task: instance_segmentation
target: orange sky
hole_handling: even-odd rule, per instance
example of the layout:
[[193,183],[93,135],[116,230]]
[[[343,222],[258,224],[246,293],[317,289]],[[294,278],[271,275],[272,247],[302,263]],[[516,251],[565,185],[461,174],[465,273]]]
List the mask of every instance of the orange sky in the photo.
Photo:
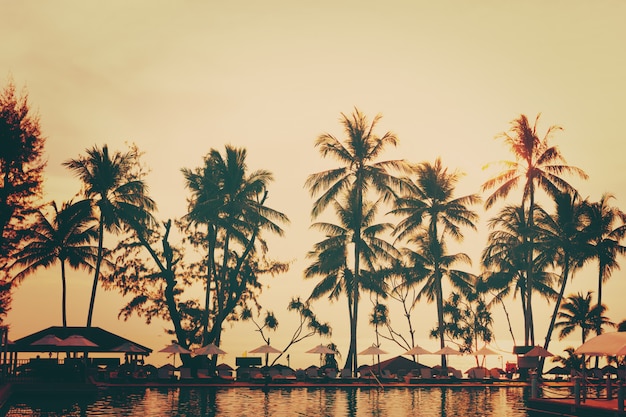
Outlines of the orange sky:
[[[441,156],[444,164],[467,174],[459,186],[459,195],[474,192],[492,174],[481,169],[488,162],[510,158],[506,148],[493,138],[521,113],[541,116],[540,131],[555,123],[565,128],[553,138],[570,164],[584,169],[591,177],[588,181],[572,180],[583,195],[597,200],[604,191],[616,194],[615,204],[626,207],[626,196],[621,168],[624,151],[622,119],[626,94],[626,54],[622,51],[626,30],[622,22],[626,7],[623,1],[528,1],[524,2],[476,1],[328,1],[306,2],[280,1],[115,1],[103,2],[61,1],[5,2],[0,20],[0,75],[28,89],[31,104],[39,113],[47,143],[46,200],[67,200],[78,191],[78,184],[60,164],[96,144],[122,150],[126,141],[134,142],[146,153],[144,161],[152,168],[148,181],[162,220],[185,215],[187,193],[179,169],[199,166],[210,148],[223,149],[226,143],[248,148],[250,169],[269,169],[275,176],[268,205],[287,214],[292,222],[283,240],[272,243],[272,255],[295,263],[285,277],[268,279],[262,302],[273,309],[282,324],[271,343],[283,347],[292,332],[291,319],[285,308],[291,295],[307,296],[314,283],[302,279],[306,253],[321,236],[309,232],[311,199],[302,185],[308,175],[334,165],[322,160],[313,146],[314,139],[324,131],[343,137],[338,120],[340,112],[350,113],[355,105],[371,118],[382,112],[378,133],[392,130],[400,139],[400,147],[385,154],[385,159],[405,158],[416,163]],[[9,318],[12,339],[60,322],[60,270],[50,269],[30,278],[17,291]],[[140,319],[119,323],[116,314],[123,302],[118,295],[99,291],[93,324],[119,333],[158,350],[168,342],[159,323],[146,327]],[[84,325],[92,277],[70,271],[69,324]],[[333,321],[333,340],[345,354],[348,344],[347,312],[344,298],[332,306],[322,300],[313,305],[321,320]],[[228,361],[263,342],[248,324],[225,329],[224,344]],[[605,301],[614,322],[626,318],[626,307],[622,300],[625,273],[618,271],[606,287]],[[428,348],[438,344],[425,336],[436,320],[435,305],[420,306],[417,329]],[[473,256],[475,273],[487,230],[481,222],[479,234],[468,233],[462,250]],[[291,350],[292,365],[308,365],[313,359],[302,352],[323,340],[316,337]],[[579,273],[567,293],[596,288],[594,270]],[[496,339],[506,347],[509,337],[501,310],[496,310]],[[361,320],[359,348],[374,342],[374,330]],[[542,342],[547,322],[537,322],[537,339]],[[520,315],[519,301],[509,302],[509,312]],[[538,302],[537,317],[545,317],[550,313]],[[402,351],[386,341],[382,346],[394,354]],[[580,341],[578,333],[562,344],[575,345]],[[153,362],[167,361],[163,354],[153,355]],[[496,213],[480,211],[483,222]],[[371,306],[363,304],[361,317],[365,318]],[[522,327],[516,326],[517,339],[522,339]]]

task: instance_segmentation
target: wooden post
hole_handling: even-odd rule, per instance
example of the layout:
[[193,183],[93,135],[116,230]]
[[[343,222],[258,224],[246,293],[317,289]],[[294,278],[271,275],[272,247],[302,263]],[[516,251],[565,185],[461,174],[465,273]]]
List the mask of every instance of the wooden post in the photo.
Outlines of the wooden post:
[[533,372],[530,376],[531,378],[531,398],[534,399],[538,398],[538,381],[537,374]]
[[578,406],[580,405],[580,393],[581,395],[580,377],[576,376],[575,378],[574,376],[574,397],[575,405]]

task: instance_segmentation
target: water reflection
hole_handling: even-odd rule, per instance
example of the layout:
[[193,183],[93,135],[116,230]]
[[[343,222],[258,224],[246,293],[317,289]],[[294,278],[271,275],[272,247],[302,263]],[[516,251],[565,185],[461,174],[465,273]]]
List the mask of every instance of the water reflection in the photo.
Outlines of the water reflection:
[[78,399],[69,397],[27,398],[15,397],[0,416],[47,416],[51,417],[80,416],[126,416],[133,417],[166,416],[204,417],[233,416],[273,417],[278,416],[335,416],[358,417],[391,415],[395,416],[452,417],[461,415],[469,417],[528,417],[524,404],[524,388],[501,388],[486,386],[472,388],[432,387],[388,388],[296,388],[287,389],[234,388],[184,388],[170,389],[154,388],[130,390],[126,389],[110,389],[99,391],[97,395]]

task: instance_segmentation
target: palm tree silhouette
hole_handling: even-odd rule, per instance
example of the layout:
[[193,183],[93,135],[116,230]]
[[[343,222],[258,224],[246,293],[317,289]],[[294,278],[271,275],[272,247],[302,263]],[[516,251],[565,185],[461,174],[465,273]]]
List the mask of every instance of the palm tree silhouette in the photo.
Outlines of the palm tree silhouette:
[[[588,203],[588,209],[587,214],[589,223],[584,231],[587,235],[593,256],[598,262],[598,306],[602,305],[603,285],[611,276],[614,269],[619,269],[619,264],[617,260],[618,255],[626,255],[626,246],[622,245],[621,242],[626,234],[626,214],[617,208],[609,205],[610,200],[613,199],[613,195],[606,193],[601,196],[600,201],[593,203]],[[597,335],[601,334],[602,329],[599,327],[595,329]]]
[[[462,227],[468,227],[475,230],[478,214],[468,207],[480,202],[480,198],[476,193],[456,198],[454,196],[456,186],[461,176],[458,172],[449,172],[442,164],[440,159],[436,159],[434,164],[424,162],[415,167],[416,181],[407,181],[406,192],[395,199],[395,206],[391,213],[402,217],[394,232],[398,241],[414,234],[425,227],[427,236],[419,238],[420,247],[424,251],[423,255],[431,262],[432,268],[431,280],[426,285],[427,291],[436,299],[438,314],[438,329],[441,348],[445,347],[443,311],[443,296],[441,284],[443,271],[447,265],[440,263],[447,259],[445,237],[449,236],[460,242],[463,238]],[[445,361],[445,355],[442,355],[442,367]],[[459,255],[455,261],[463,257]]]
[[[482,186],[482,191],[495,188],[494,192],[485,200],[485,208],[489,209],[500,199],[506,198],[512,190],[522,184],[523,190],[521,206],[524,211],[524,218],[529,228],[533,228],[533,215],[535,203],[535,192],[538,187],[542,189],[550,196],[554,196],[558,191],[574,193],[575,189],[559,175],[566,173],[575,174],[584,179],[588,177],[581,169],[566,165],[563,157],[557,147],[551,146],[548,142],[553,132],[563,128],[556,126],[550,126],[541,140],[538,136],[537,125],[540,115],[536,117],[532,127],[524,114],[512,121],[512,126],[509,132],[505,132],[499,135],[509,146],[515,158],[515,161],[504,161],[505,171],[486,181]],[[533,246],[532,234],[528,243],[526,255],[526,298],[525,345],[534,345],[534,327],[532,318],[533,264]]]
[[66,161],[62,164],[71,170],[81,181],[84,187],[83,192],[85,197],[91,201],[96,210],[96,215],[98,219],[98,250],[97,257],[86,326],[91,327],[101,265],[104,255],[103,239],[105,230],[114,233],[118,233],[129,228],[140,234],[145,230],[141,225],[153,222],[152,212],[156,209],[156,204],[147,194],[147,186],[143,180],[138,161],[139,153],[136,147],[125,153],[117,152],[110,154],[108,146],[104,145],[101,149],[96,146],[86,150],[86,155]]
[[[546,262],[554,258],[554,263],[560,267],[560,289],[558,293],[545,340],[544,348],[548,350],[556,320],[568,281],[573,278],[575,271],[581,268],[589,258],[589,253],[584,228],[587,223],[586,211],[587,207],[585,203],[581,202],[578,194],[558,193],[554,197],[557,210],[552,216],[542,210],[538,226],[541,230],[540,245],[543,256],[547,256]],[[539,369],[543,369],[544,357],[540,361]]]
[[[209,312],[211,308],[210,292],[214,290],[218,298],[222,297],[220,288],[225,287],[228,273],[232,255],[230,248],[237,243],[243,248],[241,256],[236,260],[237,268],[241,268],[247,255],[252,252],[260,230],[264,228],[282,237],[283,231],[275,221],[288,223],[289,219],[283,214],[264,205],[267,195],[267,188],[273,177],[268,170],[258,170],[248,174],[246,161],[247,153],[245,149],[226,145],[224,157],[218,150],[212,149],[206,157],[204,166],[196,170],[182,169],[187,188],[192,192],[188,213],[185,217],[191,224],[204,225],[207,229],[206,237],[207,251],[207,279],[205,293],[205,307],[203,321],[203,344],[214,342],[209,339]],[[216,256],[218,245],[221,249],[222,258],[219,266]],[[224,300],[217,300],[217,305],[223,304]]]
[[[487,244],[481,255],[481,261],[486,270],[484,274],[485,280],[489,289],[496,292],[492,302],[499,302],[504,306],[503,300],[512,292],[520,296],[525,329],[532,324],[529,323],[532,318],[527,315],[527,282],[525,273],[528,269],[527,263],[529,259],[526,255],[531,244],[542,232],[536,225],[544,212],[541,208],[535,205],[533,211],[534,215],[533,228],[528,227],[524,215],[524,210],[522,206],[513,206],[509,205],[502,208],[498,215],[489,220],[488,225],[490,232],[487,239]],[[534,278],[532,290],[547,298],[552,297],[554,292],[550,285],[553,280],[553,274],[546,270],[547,266],[551,265],[553,258],[546,256],[537,256],[530,260]],[[511,337],[515,340],[512,330]]]
[[[423,275],[414,278],[411,282],[416,283],[424,282],[417,295],[415,303],[425,297],[428,302],[435,301],[437,308],[437,327],[436,332],[439,339],[441,348],[445,348],[445,331],[444,310],[443,279],[447,278],[452,287],[464,294],[469,294],[475,290],[473,284],[477,278],[474,274],[453,268],[459,263],[470,265],[472,260],[466,253],[449,254],[444,239],[432,240],[432,234],[423,230],[422,234],[418,232],[407,242],[415,245],[416,250],[412,251],[405,249],[405,256],[409,259],[411,264],[420,264],[419,269],[423,271]],[[446,356],[441,354],[441,361],[442,367],[446,367]]]
[[305,184],[312,196],[320,195],[313,204],[312,217],[316,218],[334,201],[344,193],[348,192],[354,195],[353,229],[354,261],[352,287],[353,310],[350,322],[350,345],[346,364],[350,363],[350,368],[353,375],[357,372],[357,336],[359,277],[362,248],[363,203],[369,190],[380,195],[384,201],[392,197],[393,190],[402,188],[402,180],[393,176],[389,171],[393,169],[408,171],[409,166],[402,160],[376,161],[387,146],[397,146],[398,140],[394,133],[387,132],[379,138],[373,131],[382,116],[378,114],[369,125],[365,116],[356,107],[351,117],[341,113],[341,121],[347,138],[342,142],[329,133],[321,134],[314,143],[323,157],[330,156],[338,160],[343,166],[312,174],[306,179]]
[[584,344],[590,332],[596,329],[599,322],[603,325],[615,326],[604,314],[608,308],[604,305],[592,305],[592,292],[590,291],[585,294],[579,293],[570,295],[562,305],[558,315],[561,320],[555,324],[555,327],[560,329],[559,338],[562,339],[569,335],[579,327],[581,331],[581,342]]
[[41,267],[46,268],[50,267],[59,261],[61,266],[62,294],[62,319],[63,327],[67,327],[67,315],[66,308],[67,302],[66,263],[73,269],[81,268],[91,270],[97,258],[97,247],[89,244],[97,238],[96,219],[93,215],[90,202],[86,200],[82,200],[76,203],[69,202],[63,204],[60,212],[55,202],[51,203],[55,215],[50,221],[40,209],[36,214],[33,237],[18,254],[11,267],[24,267],[14,275],[13,282],[18,283]]
[[[336,201],[333,206],[340,221],[339,225],[326,222],[313,223],[311,227],[325,233],[325,239],[314,245],[314,249],[307,254],[307,258],[312,260],[311,264],[305,269],[305,278],[323,277],[312,290],[310,299],[318,299],[325,295],[332,300],[338,299],[341,294],[345,292],[348,302],[349,319],[353,321],[354,303],[358,303],[359,290],[355,300],[353,289],[354,285],[369,292],[385,297],[387,290],[384,280],[384,275],[379,267],[390,264],[400,254],[393,246],[379,236],[392,230],[393,226],[388,223],[373,224],[377,213],[379,203],[362,202],[363,212],[361,229],[362,237],[361,258],[365,266],[356,275],[351,268],[349,260],[350,247],[354,239],[353,213],[356,202],[353,193],[346,197],[343,205]],[[352,359],[349,354],[346,360],[346,368],[350,366]],[[355,277],[358,277],[358,282],[354,284]]]

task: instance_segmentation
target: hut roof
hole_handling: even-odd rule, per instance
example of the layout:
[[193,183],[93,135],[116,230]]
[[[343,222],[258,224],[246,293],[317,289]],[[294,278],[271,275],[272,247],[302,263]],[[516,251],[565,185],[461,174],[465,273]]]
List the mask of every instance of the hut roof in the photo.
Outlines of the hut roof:
[[[152,349],[105,330],[99,327],[71,327],[52,326],[16,340],[7,346],[9,351],[20,352],[65,352],[69,350],[96,352],[117,352],[116,348],[126,343],[132,343],[142,348],[148,353],[152,352]],[[98,346],[86,346],[82,347],[76,346],[71,347],[60,345],[32,345],[32,343],[40,340],[48,335],[52,335],[62,339],[66,339],[70,336],[78,335],[84,337]]]
[[[414,369],[429,368],[429,367],[420,363],[404,357],[402,356],[398,356],[393,358],[385,360],[380,362],[380,367],[381,371],[386,369],[390,371],[391,373],[395,373],[399,370],[406,370],[406,371]],[[364,372],[371,368],[371,369],[378,370],[378,363],[364,367]]]

